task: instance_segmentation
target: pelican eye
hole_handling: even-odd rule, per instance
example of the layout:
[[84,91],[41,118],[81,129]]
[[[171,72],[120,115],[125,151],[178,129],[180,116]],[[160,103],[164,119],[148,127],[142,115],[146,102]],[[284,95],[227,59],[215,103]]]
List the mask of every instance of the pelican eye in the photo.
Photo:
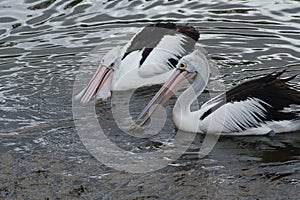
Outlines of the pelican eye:
[[109,68],[112,68],[114,65],[114,63],[111,63],[109,66]]
[[179,69],[181,70],[185,70],[187,66],[188,65],[184,62],[179,64]]

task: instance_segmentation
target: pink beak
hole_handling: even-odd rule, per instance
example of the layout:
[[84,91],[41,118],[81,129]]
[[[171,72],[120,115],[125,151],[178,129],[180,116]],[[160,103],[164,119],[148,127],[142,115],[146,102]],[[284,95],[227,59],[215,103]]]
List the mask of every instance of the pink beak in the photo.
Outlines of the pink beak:
[[103,65],[100,65],[88,84],[85,88],[80,94],[81,98],[80,102],[84,104],[90,101],[93,96],[101,91],[104,85],[105,85],[105,88],[109,88],[109,91],[107,92],[110,92],[110,87],[113,73],[113,69],[111,68],[104,67]]
[[[140,127],[143,126],[156,110],[158,108],[158,104],[163,106],[173,95],[177,91],[183,87],[185,85],[194,77],[196,73],[192,73],[185,71],[180,70],[176,70],[170,78],[161,88],[151,100],[143,110],[137,119],[136,122]],[[140,123],[138,122],[141,121]]]

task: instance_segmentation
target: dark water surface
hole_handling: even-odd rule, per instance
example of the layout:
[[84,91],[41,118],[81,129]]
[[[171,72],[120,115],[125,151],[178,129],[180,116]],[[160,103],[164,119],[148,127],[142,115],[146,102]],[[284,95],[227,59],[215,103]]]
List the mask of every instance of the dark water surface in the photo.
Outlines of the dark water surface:
[[[174,0],[156,1],[136,0],[138,1],[56,0],[41,1],[29,0],[18,1],[2,0],[0,4],[0,133],[0,198],[41,199],[71,198],[94,199],[278,199],[300,199],[300,132],[279,134],[274,137],[222,137],[209,155],[201,159],[197,158],[203,136],[197,135],[191,147],[176,161],[165,168],[151,173],[137,174],[114,170],[100,163],[88,152],[78,136],[73,119],[72,110],[72,93],[75,78],[81,65],[97,66],[100,56],[92,56],[91,52],[97,46],[99,50],[99,54],[103,54],[116,45],[123,45],[141,27],[152,22],[163,21],[170,21],[178,23],[188,23],[196,27],[201,34],[198,46],[204,47],[210,54],[212,61],[221,73],[220,81],[224,83],[227,89],[247,79],[259,76],[287,66],[291,66],[287,75],[300,74],[300,2],[296,0],[260,1],[227,0],[195,1]],[[96,108],[101,123],[112,141],[122,148],[132,152],[155,150],[176,132],[170,118],[167,127],[154,138],[138,139],[128,137],[115,127],[110,114],[110,102],[98,102]],[[130,109],[135,115],[158,88],[137,91],[134,97],[134,103]],[[298,76],[293,82],[299,83],[300,79]],[[166,108],[171,114],[171,105]]]

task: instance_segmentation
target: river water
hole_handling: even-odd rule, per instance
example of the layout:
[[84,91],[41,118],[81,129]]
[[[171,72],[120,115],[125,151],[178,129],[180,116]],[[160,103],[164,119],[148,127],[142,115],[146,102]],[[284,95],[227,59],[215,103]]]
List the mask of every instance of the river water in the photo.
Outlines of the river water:
[[[148,24],[160,21],[167,21],[195,26],[201,35],[197,45],[206,49],[215,65],[221,74],[218,78],[228,89],[239,83],[290,66],[286,76],[300,74],[300,2],[296,0],[259,1],[229,0],[214,0],[204,1],[182,0],[155,1],[147,0],[100,1],[94,0],[19,0],[15,1],[1,0],[0,5],[0,141],[0,198],[15,199],[54,199],[58,198],[67,199],[73,198],[90,199],[300,199],[300,132],[278,134],[273,137],[264,136],[240,137],[221,137],[211,153],[200,159],[198,155],[204,135],[196,135],[191,146],[181,157],[162,169],[146,173],[131,173],[114,169],[96,160],[81,140],[75,125],[72,110],[72,99],[75,80],[84,64],[95,68],[102,55],[116,45],[124,45],[130,37],[142,27]],[[168,143],[167,139],[173,136],[175,131],[170,115],[175,99],[172,99],[167,108],[168,117],[167,126],[156,137],[144,138],[137,138],[123,134],[113,121],[110,102],[96,102],[96,112],[100,123],[110,139],[121,148],[131,153],[138,152],[156,151]],[[159,87],[137,90],[132,99],[131,113],[136,115]],[[300,78],[298,77],[292,81],[297,84]]]

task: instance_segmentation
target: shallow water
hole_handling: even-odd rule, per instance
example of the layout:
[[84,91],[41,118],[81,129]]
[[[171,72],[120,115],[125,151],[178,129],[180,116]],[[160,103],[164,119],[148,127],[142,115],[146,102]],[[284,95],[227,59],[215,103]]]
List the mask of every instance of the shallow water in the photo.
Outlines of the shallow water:
[[[81,198],[118,199],[121,195],[126,199],[174,199],[178,198],[201,199],[299,199],[300,193],[300,132],[284,134],[278,134],[274,137],[222,137],[209,155],[200,159],[198,153],[204,136],[196,135],[193,143],[183,156],[168,166],[155,172],[136,174],[115,170],[100,163],[86,149],[79,137],[73,120],[72,107],[72,94],[75,78],[79,73],[80,66],[89,66],[95,68],[102,55],[115,45],[124,45],[133,34],[146,24],[159,21],[169,21],[196,26],[201,34],[198,46],[203,47],[209,52],[212,61],[221,74],[218,78],[228,89],[240,82],[290,66],[286,76],[300,73],[300,35],[300,1],[284,0],[274,2],[233,0],[197,1],[172,0],[166,1],[110,1],[82,0],[66,1],[58,0],[38,1],[28,0],[16,2],[5,0],[0,2],[0,75],[1,79],[0,92],[0,115],[1,160],[0,197],[7,198]],[[172,146],[172,138],[175,132],[174,126],[170,117],[172,100],[167,108],[169,116],[167,125],[160,134],[147,138],[138,138],[126,135],[116,127],[110,112],[111,106],[109,102],[97,102],[96,110],[101,125],[110,139],[121,148],[131,152],[141,152],[156,151],[165,146]],[[132,115],[136,115],[158,88],[139,89],[134,95],[130,109]],[[299,83],[300,79],[298,76],[293,82]],[[127,94],[120,94],[122,99]],[[191,136],[186,132],[186,139]]]

